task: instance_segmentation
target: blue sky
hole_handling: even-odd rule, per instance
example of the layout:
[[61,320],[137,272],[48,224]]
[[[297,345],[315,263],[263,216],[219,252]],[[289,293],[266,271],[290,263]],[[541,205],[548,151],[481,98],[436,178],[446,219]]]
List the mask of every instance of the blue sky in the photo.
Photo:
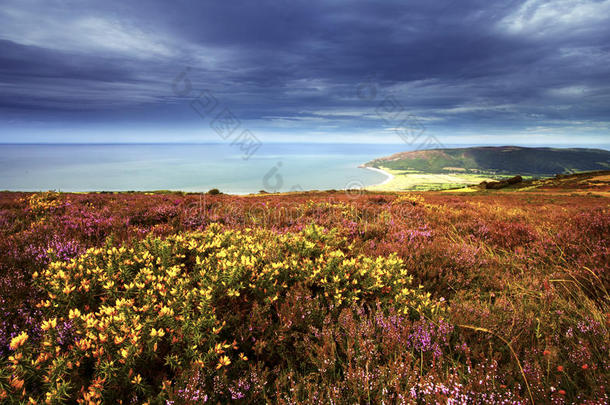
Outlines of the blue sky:
[[[355,142],[400,143],[396,131],[406,124],[393,116],[410,117],[444,143],[517,144],[609,144],[610,132],[610,1],[587,0],[523,1],[444,0],[440,1],[279,0],[273,1],[114,1],[2,0],[0,18],[0,142],[223,142],[213,125],[216,115],[226,110],[244,128],[266,142]],[[213,98],[216,108],[203,118],[190,105],[204,92]]]

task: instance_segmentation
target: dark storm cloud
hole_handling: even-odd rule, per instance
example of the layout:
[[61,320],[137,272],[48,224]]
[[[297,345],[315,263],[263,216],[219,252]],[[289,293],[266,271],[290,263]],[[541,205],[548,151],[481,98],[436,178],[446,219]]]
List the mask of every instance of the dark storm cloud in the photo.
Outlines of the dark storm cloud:
[[171,92],[171,80],[188,65],[194,88],[211,90],[242,119],[271,127],[280,123],[288,128],[315,129],[330,125],[347,130],[357,127],[383,128],[384,124],[374,113],[376,107],[356,97],[356,90],[361,81],[374,80],[381,95],[394,95],[407,109],[441,131],[457,127],[484,130],[572,130],[576,124],[597,136],[608,134],[610,106],[609,1],[578,0],[478,1],[312,1],[208,2],[184,1],[108,2],[8,0],[0,11],[0,117],[82,120],[84,110],[88,119],[109,120],[117,110],[124,116],[135,110],[133,120],[141,119],[143,111],[154,112],[155,118],[180,124],[186,117],[177,107],[182,101]]

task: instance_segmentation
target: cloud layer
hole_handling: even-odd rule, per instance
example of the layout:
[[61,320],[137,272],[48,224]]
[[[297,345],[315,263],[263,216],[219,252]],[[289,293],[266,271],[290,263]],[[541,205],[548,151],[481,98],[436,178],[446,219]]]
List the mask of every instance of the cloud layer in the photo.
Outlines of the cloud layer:
[[[428,131],[452,142],[463,136],[494,144],[513,137],[600,142],[610,139],[610,0],[538,0],[495,2],[478,0],[442,1],[342,1],[308,0],[244,2],[186,1],[107,2],[44,0],[4,0],[0,12],[0,141],[14,142],[33,132],[55,138],[62,127],[91,132],[131,127],[136,141],[163,135],[163,131],[199,131],[201,139],[214,140],[214,134],[188,106],[191,97],[206,88],[245,125],[274,140],[329,139],[347,137],[385,142],[399,124],[379,115],[379,104],[391,98],[427,126]],[[193,93],[183,97],[172,91],[172,82],[187,66]],[[366,86],[375,92],[363,96]]]

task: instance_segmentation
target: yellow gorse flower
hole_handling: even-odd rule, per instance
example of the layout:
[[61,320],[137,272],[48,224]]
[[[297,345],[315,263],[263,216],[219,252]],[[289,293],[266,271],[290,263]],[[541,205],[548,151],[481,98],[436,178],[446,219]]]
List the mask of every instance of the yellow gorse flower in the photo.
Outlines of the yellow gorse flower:
[[44,331],[55,328],[57,324],[57,322],[56,318],[55,318],[45,321],[42,322],[41,329]]
[[21,390],[24,384],[24,380],[22,379],[16,378],[12,378],[10,381],[10,385],[16,390],[18,391]]
[[20,334],[15,337],[11,339],[9,347],[10,349],[15,350],[24,344],[27,340],[29,336],[26,332],[21,332]]
[[173,316],[174,314],[174,313],[173,309],[164,306],[160,309],[159,314],[160,316],[164,316],[168,315],[169,316]]
[[219,369],[224,366],[227,366],[231,364],[231,360],[225,355],[220,357],[219,362],[216,368]]
[[165,331],[161,328],[160,327],[157,331],[155,328],[152,328],[150,333],[151,337],[162,337],[165,335]]
[[67,295],[74,291],[77,288],[74,286],[70,286],[72,285],[67,284],[62,291],[63,293]]

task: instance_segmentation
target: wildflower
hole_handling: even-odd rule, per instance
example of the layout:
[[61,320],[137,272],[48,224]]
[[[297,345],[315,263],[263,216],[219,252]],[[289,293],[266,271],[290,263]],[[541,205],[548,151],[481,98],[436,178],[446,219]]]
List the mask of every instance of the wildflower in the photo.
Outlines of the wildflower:
[[151,337],[162,337],[165,335],[165,331],[161,328],[160,327],[157,331],[155,328],[152,328],[151,331]]
[[172,316],[174,315],[174,313],[173,309],[169,308],[165,306],[164,306],[160,309],[159,314],[161,316],[169,315]]
[[566,391],[562,389],[561,389],[557,392],[561,395],[566,395]]
[[586,364],[584,364],[580,367],[584,370],[586,370],[590,367]]
[[75,342],[75,344],[80,350],[85,351],[91,348],[91,342],[89,339],[83,338],[84,339],[79,339],[79,340]]
[[546,356],[550,355],[552,353],[547,349],[546,348],[543,352],[543,355]]
[[226,323],[226,321],[223,321],[223,324],[217,327],[213,327],[213,332],[214,334],[218,334],[222,329]]
[[15,350],[23,344],[28,338],[29,337],[26,332],[21,332],[19,335],[11,339],[10,346],[9,344],[10,349]]
[[77,309],[71,309],[69,312],[69,319],[72,319],[79,318],[81,314],[79,310]]
[[57,318],[54,318],[47,321],[43,321],[42,326],[41,324],[41,329],[44,331],[55,328],[57,324],[56,319]]
[[73,291],[74,291],[76,287],[74,286],[70,286],[69,284],[67,285],[66,285],[62,291],[64,294],[68,295]]
[[24,383],[24,380],[16,378],[12,378],[14,379],[11,379],[10,384],[15,390],[19,390],[23,387]]
[[239,354],[240,359],[244,361],[248,361],[248,357],[246,356],[242,353]]
[[219,362],[216,368],[219,369],[224,366],[228,366],[231,362],[229,358],[225,355],[225,356],[220,357]]
[[22,353],[19,353],[14,356],[9,356],[9,360],[12,364],[17,365],[22,358]]
[[164,391],[168,391],[171,387],[171,382],[169,380],[165,379],[162,382],[162,390]]
[[557,365],[557,370],[558,372],[562,372],[564,371],[564,367],[560,365],[558,367]]

